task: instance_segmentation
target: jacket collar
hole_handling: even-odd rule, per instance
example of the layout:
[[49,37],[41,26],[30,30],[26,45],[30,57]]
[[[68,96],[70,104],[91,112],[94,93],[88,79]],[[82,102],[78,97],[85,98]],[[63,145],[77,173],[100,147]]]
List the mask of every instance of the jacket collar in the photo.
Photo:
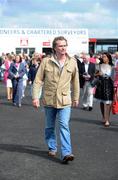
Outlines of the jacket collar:
[[[55,55],[53,55],[50,59],[51,61],[57,64],[58,64],[57,61],[57,59]],[[71,58],[67,53],[65,64],[63,65],[67,65],[68,63],[71,59]]]

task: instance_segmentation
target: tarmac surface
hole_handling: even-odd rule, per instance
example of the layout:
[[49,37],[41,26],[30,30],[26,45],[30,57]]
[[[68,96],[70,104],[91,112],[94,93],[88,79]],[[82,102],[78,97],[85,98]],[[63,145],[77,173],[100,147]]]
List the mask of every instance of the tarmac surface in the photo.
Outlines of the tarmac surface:
[[44,141],[44,112],[43,107],[37,109],[33,108],[32,103],[31,97],[29,95],[29,86],[26,90],[26,95],[22,102],[22,108],[14,107],[11,102],[8,102],[6,98],[4,85],[0,81],[0,180],[118,180],[118,115],[111,115],[111,124],[109,128],[105,128],[101,122],[101,116],[99,106],[99,104],[95,102],[94,104],[94,108],[91,112],[82,110],[81,107],[81,103],[78,108],[72,109],[72,114],[70,124],[73,148],[73,152],[75,156],[75,160],[67,165],[62,164],[60,160],[60,146],[58,129],[57,127],[58,141],[58,153],[56,158],[52,158],[48,157],[47,152],[47,147]]

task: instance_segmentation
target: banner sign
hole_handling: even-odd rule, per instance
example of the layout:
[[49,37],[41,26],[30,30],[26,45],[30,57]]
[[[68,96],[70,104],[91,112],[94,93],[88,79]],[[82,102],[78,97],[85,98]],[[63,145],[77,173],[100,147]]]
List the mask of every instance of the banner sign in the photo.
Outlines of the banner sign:
[[88,32],[87,29],[42,29],[28,28],[30,29],[25,28],[21,29],[23,28],[0,28],[0,36],[3,35],[1,36],[5,35],[3,36],[9,36],[24,35],[31,36],[42,35],[63,36],[88,36]]

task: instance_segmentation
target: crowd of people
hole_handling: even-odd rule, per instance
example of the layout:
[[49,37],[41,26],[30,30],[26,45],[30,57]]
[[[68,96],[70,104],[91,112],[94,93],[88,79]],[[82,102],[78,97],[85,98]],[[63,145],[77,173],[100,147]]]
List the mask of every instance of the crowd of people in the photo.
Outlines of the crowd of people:
[[[32,85],[38,68],[41,62],[41,58],[42,59],[39,53],[34,53],[31,59],[27,54],[22,54],[6,53],[8,54],[3,54],[0,59],[1,59],[1,64],[0,68],[1,74],[1,81],[3,81],[6,89],[6,96],[8,101],[12,101],[13,105],[16,106],[21,107],[22,105],[21,100],[22,102],[22,99],[25,95],[25,90],[27,85],[28,85],[29,83],[32,90]],[[32,92],[29,93],[32,94]]]
[[102,117],[101,121],[105,127],[110,127],[110,117],[111,109],[114,114],[118,114],[118,52],[111,54],[106,52],[96,55],[84,53],[77,54],[72,57],[67,53],[67,49],[68,43],[64,37],[60,36],[54,39],[52,45],[53,52],[51,55],[47,55],[43,57],[38,53],[34,53],[31,58],[25,54],[16,54],[12,53],[4,54],[0,59],[0,67],[3,72],[3,80],[5,84],[6,90],[6,94],[8,101],[12,101],[13,105],[20,107],[22,106],[22,99],[25,95],[25,89],[28,83],[31,88],[31,93],[33,106],[37,108],[40,106],[40,100],[43,103],[45,111],[45,117],[46,121],[45,128],[45,140],[48,147],[48,155],[54,157],[56,156],[57,150],[57,141],[55,128],[56,120],[58,117],[61,146],[61,158],[63,163],[67,163],[73,160],[74,156],[72,152],[71,138],[69,126],[69,122],[71,114],[71,107],[78,107],[79,103],[80,93],[82,96],[82,110],[90,112],[94,109],[94,100],[98,101],[100,104],[101,115]]
[[103,52],[98,58],[91,61],[91,59],[90,55],[83,53],[78,58],[77,54],[75,57],[77,61],[79,72],[80,84],[80,88],[81,88],[83,93],[82,96],[82,101],[83,109],[86,110],[92,111],[93,107],[94,100],[96,100],[100,102],[100,108],[102,116],[102,121],[105,127],[108,127],[110,124],[110,113],[113,106],[112,105],[114,101],[114,96],[117,97],[115,100],[116,107],[115,108],[114,114],[118,114],[118,106],[116,102],[118,101],[118,87],[117,89],[118,83],[118,52],[117,52],[113,55],[107,52]]

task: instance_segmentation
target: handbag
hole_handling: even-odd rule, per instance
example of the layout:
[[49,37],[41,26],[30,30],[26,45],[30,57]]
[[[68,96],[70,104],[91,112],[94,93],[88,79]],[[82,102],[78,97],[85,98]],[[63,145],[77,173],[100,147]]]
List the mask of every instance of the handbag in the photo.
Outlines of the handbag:
[[114,87],[114,98],[112,104],[112,114],[118,114],[118,87]]
[[100,84],[101,81],[100,81],[99,77],[94,77],[94,78],[91,82],[91,86],[94,87],[95,87],[99,84]]
[[[94,87],[98,86],[101,82],[99,74],[99,71],[98,68],[96,72],[95,72],[93,80],[91,82],[91,86]],[[100,65],[99,68],[100,70]]]
[[118,101],[113,101],[112,106],[112,114],[118,114]]

